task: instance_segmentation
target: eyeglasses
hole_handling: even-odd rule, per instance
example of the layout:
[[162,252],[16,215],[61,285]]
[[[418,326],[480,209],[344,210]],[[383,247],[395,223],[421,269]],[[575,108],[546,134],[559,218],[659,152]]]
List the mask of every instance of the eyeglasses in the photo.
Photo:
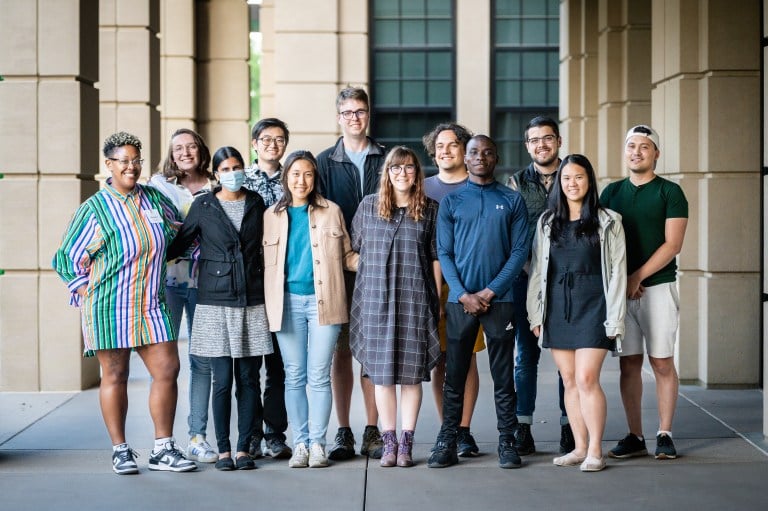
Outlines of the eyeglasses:
[[197,144],[195,143],[189,143],[191,144],[173,146],[172,151],[174,153],[182,153],[185,151],[193,152],[198,150],[199,148]]
[[404,170],[406,174],[414,174],[416,170],[416,166],[412,164],[405,165],[393,165],[388,168],[389,172],[395,175],[400,175]]
[[538,137],[532,138],[527,139],[527,143],[531,145],[537,145],[541,142],[548,145],[555,141],[557,136],[549,134],[551,135],[546,135],[542,137]]
[[344,119],[349,120],[353,119],[355,117],[358,119],[364,118],[369,114],[368,110],[361,109],[354,111],[349,110],[340,112],[340,114]]
[[278,137],[264,136],[257,139],[265,146],[269,146],[274,143],[278,146],[284,146],[286,143],[286,139],[283,137]]
[[144,159],[125,160],[121,160],[117,158],[112,158],[110,157],[106,159],[117,162],[123,167],[127,167],[132,164],[136,169],[142,166],[144,162]]

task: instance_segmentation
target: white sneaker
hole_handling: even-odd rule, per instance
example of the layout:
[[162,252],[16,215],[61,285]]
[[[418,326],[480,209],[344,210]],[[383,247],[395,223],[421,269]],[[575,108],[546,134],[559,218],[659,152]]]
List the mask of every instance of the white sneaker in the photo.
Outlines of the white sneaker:
[[309,453],[307,449],[306,444],[302,442],[294,446],[293,454],[289,461],[289,468],[304,468],[308,467],[309,457]]
[[218,455],[203,435],[196,435],[191,437],[186,452],[186,458],[190,460],[206,463],[215,463],[218,459]]
[[311,444],[308,463],[310,468],[319,468],[328,466],[328,460],[326,455],[324,446],[316,442]]

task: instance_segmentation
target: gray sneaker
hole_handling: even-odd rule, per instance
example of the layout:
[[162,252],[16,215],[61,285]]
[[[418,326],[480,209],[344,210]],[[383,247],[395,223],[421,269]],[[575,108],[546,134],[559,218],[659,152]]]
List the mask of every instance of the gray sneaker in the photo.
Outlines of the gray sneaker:
[[292,451],[280,437],[273,437],[265,439],[266,448],[265,453],[275,459],[283,459],[290,458],[292,454]]
[[139,472],[135,459],[139,455],[126,444],[122,444],[115,450],[114,450],[112,455],[113,471],[117,474],[121,475],[132,474],[138,474]]
[[261,458],[263,454],[261,443],[262,443],[262,435],[257,434],[252,437],[251,442],[249,448],[249,456],[254,459]]
[[169,440],[159,452],[151,451],[148,466],[150,470],[160,471],[185,472],[196,470],[198,466],[192,461],[187,459],[182,452],[178,448],[173,440]]

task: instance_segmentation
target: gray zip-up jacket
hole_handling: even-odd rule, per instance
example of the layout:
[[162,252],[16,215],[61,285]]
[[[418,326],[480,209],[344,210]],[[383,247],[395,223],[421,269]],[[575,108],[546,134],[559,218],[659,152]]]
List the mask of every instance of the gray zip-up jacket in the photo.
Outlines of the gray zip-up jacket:
[[[603,288],[606,301],[606,319],[604,323],[607,337],[616,337],[616,352],[621,353],[621,340],[624,334],[626,306],[626,287],[627,283],[625,237],[620,214],[608,209],[599,209],[598,214]],[[545,320],[547,292],[547,281],[550,246],[550,228],[540,217],[537,224],[532,247],[532,256],[527,299],[528,319],[532,329],[537,326],[541,327]],[[543,343],[544,329],[540,328],[539,343]]]

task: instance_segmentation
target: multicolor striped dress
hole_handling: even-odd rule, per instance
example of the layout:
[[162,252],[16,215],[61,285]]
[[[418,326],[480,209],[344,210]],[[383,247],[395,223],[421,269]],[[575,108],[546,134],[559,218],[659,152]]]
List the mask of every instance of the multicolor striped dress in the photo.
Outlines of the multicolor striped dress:
[[[90,356],[97,350],[133,347],[176,340],[165,299],[166,250],[181,225],[179,214],[170,201],[157,190],[137,184],[127,196],[115,190],[108,178],[106,186],[83,203],[76,212],[53,259],[53,268],[67,285],[72,295],[71,304],[81,308],[85,355]],[[86,295],[81,298],[76,290],[86,284]]]

